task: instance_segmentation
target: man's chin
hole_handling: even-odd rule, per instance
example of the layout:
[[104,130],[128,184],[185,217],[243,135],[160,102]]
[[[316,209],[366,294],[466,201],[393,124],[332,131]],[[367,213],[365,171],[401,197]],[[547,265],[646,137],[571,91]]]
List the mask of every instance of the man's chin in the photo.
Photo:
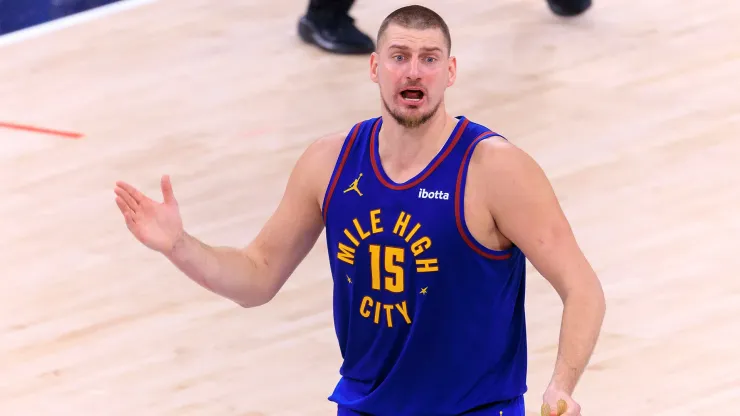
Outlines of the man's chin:
[[403,127],[412,129],[420,127],[424,124],[431,118],[432,114],[423,114],[420,112],[417,114],[407,114],[409,113],[402,114],[396,113],[392,113],[394,119]]
[[405,102],[396,102],[395,109],[390,109],[386,104],[386,108],[397,123],[405,128],[411,129],[420,127],[430,120],[434,116],[440,105],[435,106],[431,111],[424,111],[427,104],[426,97],[419,103],[407,103],[408,100],[402,100]]

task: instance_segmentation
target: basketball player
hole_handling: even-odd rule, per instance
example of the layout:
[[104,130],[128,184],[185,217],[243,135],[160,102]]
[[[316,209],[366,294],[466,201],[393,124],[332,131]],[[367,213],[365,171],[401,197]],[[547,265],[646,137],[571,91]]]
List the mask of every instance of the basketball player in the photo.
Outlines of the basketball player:
[[161,253],[196,283],[247,308],[269,303],[325,230],[333,279],[335,328],[343,360],[341,378],[329,399],[337,403],[339,415],[421,416],[464,415],[523,416],[527,366],[527,344],[524,309],[526,256],[561,297],[564,305],[556,363],[542,400],[556,410],[558,399],[567,402],[567,416],[581,415],[572,393],[593,351],[606,309],[601,284],[579,247],[546,176],[532,158],[496,133],[464,116],[450,117],[444,102],[444,91],[454,84],[457,70],[447,25],[435,12],[419,5],[397,9],[386,18],[379,29],[377,51],[370,56],[370,78],[379,85],[382,116],[359,122],[345,133],[325,137],[311,144],[298,160],[275,212],[247,248],[213,247],[185,232],[169,177],[162,176],[163,203],[155,202],[127,183],[117,183],[116,200],[130,231],[144,245]]

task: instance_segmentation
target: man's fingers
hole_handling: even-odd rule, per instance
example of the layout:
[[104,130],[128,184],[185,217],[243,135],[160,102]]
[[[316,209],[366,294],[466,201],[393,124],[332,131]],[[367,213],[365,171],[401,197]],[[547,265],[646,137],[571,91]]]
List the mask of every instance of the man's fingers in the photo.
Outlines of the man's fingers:
[[131,211],[127,204],[123,199],[122,197],[118,196],[117,196],[115,200],[116,203],[119,209],[124,216],[130,212]]
[[171,181],[169,175],[163,175],[161,179],[161,189],[163,194],[164,204],[175,204],[176,201],[172,187]]
[[128,212],[129,213],[124,214],[124,218],[127,226],[128,226],[131,231],[133,231],[133,227],[137,224],[132,213]]
[[129,195],[130,195],[137,204],[140,204],[148,198],[138,190],[129,184],[121,181],[117,181],[116,185],[123,190]]
[[118,197],[116,199],[116,203],[123,216],[126,223],[129,227],[133,226],[136,222],[134,218],[134,211],[130,209],[126,202],[122,198]]
[[117,187],[114,192],[119,197],[116,199],[121,199],[128,209],[132,211],[132,212],[136,212],[137,208],[138,208],[138,204],[132,195],[127,191],[123,188]]

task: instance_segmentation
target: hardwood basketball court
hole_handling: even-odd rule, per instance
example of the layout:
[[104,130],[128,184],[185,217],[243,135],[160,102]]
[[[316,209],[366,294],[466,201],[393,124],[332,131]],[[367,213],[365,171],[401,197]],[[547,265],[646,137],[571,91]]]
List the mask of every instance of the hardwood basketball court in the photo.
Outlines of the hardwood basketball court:
[[[335,406],[326,400],[338,378],[340,359],[332,325],[331,286],[323,238],[277,297],[265,307],[246,310],[199,288],[161,257],[131,238],[114,203],[113,182],[126,179],[158,199],[160,175],[170,173],[188,231],[212,245],[246,245],[276,206],[293,163],[312,139],[379,114],[378,87],[369,80],[367,57],[330,56],[300,43],[294,29],[306,1],[153,0],[35,35],[0,39],[0,206],[0,331],[0,415],[331,415]],[[607,296],[607,318],[595,355],[575,393],[585,416],[729,415],[740,399],[740,236],[740,140],[740,6],[727,0],[691,2],[598,1],[586,16],[565,22],[552,16],[541,1],[425,1],[449,22],[459,66],[459,81],[448,93],[448,108],[494,129],[533,155],[548,173],[582,247],[602,279]],[[530,267],[527,298],[530,362],[528,414],[538,414],[541,394],[549,378],[557,346],[561,304],[552,288]],[[352,12],[363,29],[375,31],[385,15],[406,2],[359,0]],[[12,127],[11,123],[82,134],[74,138]]]

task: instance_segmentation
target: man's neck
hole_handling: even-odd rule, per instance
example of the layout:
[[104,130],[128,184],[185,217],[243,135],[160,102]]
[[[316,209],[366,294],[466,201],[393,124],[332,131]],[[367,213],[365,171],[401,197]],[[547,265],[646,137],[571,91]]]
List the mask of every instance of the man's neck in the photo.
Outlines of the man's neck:
[[402,182],[414,176],[430,162],[437,154],[449,137],[458,121],[441,108],[436,114],[423,125],[412,129],[406,128],[398,124],[392,117],[383,115],[384,121],[379,134],[379,155],[384,169],[388,175],[398,181]]

